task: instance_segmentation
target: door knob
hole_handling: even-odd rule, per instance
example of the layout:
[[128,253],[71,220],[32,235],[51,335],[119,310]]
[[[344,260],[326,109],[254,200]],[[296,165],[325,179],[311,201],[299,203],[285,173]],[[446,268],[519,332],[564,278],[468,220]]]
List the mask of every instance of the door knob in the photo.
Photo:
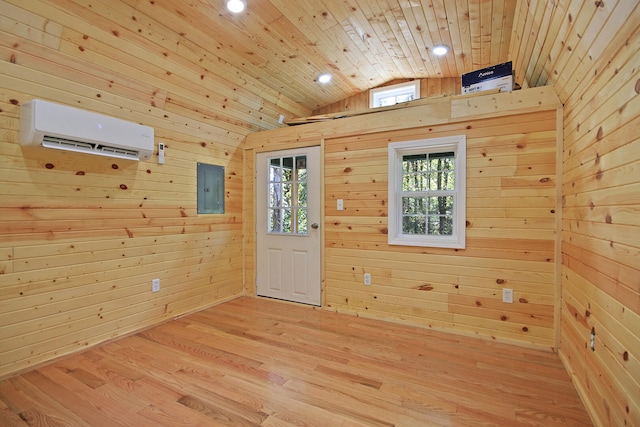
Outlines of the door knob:
[[316,229],[318,229],[319,226],[318,223],[313,223],[311,226],[311,228]]

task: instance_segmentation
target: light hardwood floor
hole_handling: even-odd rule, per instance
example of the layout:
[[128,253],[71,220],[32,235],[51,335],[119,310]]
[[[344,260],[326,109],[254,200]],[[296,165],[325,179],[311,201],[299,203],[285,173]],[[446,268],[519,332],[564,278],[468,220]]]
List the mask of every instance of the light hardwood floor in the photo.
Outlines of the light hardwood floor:
[[588,426],[592,424],[556,354],[323,311],[271,300],[243,297],[64,359],[0,383],[0,426],[254,426]]

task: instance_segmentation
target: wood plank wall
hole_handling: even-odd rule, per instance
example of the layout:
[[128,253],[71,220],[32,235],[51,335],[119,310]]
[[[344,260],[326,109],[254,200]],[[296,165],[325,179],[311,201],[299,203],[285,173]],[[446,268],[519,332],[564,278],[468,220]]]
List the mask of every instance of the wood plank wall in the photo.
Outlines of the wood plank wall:
[[[367,316],[527,346],[555,348],[557,278],[556,225],[558,210],[556,170],[557,146],[557,110],[561,107],[553,91],[530,90],[484,96],[436,98],[433,103],[397,110],[252,134],[247,137],[246,174],[252,173],[254,152],[304,145],[324,144],[324,308],[361,316]],[[466,133],[468,150],[467,171],[467,249],[460,250],[390,246],[387,242],[387,146],[391,142]],[[245,211],[254,211],[255,190],[247,178],[245,190]],[[253,226],[245,222],[248,258],[255,252]],[[503,287],[515,289],[515,304],[501,303]],[[247,265],[247,291],[254,294],[255,272]],[[372,286],[363,286],[364,272],[372,273]],[[336,211],[336,199],[344,199],[344,211]]]
[[[549,112],[480,120],[470,120],[452,124],[325,140],[325,228],[326,308],[338,311],[398,321],[470,335],[479,335],[502,341],[525,343],[550,348],[554,347],[554,253],[556,209],[556,116],[553,110]],[[388,182],[387,169],[388,143],[446,136],[467,135],[467,247],[463,250],[392,246],[387,244]],[[502,288],[514,288],[514,304],[502,304]],[[372,274],[372,287],[362,285],[364,272]],[[336,199],[344,199],[345,211],[336,211]]]
[[[0,378],[45,361],[213,304],[243,293],[242,237],[243,141],[247,133],[277,127],[277,115],[284,110],[291,116],[304,116],[310,112],[244,75],[217,62],[204,24],[175,15],[169,2],[0,0]],[[166,164],[158,165],[157,158],[141,163],[38,148],[23,149],[18,143],[19,104],[36,97],[154,126],[157,141],[166,143]],[[222,215],[198,215],[196,211],[196,162],[224,165],[226,178],[226,212]],[[151,279],[161,278],[161,292],[151,294]],[[187,40],[180,32],[191,34]]]
[[[585,2],[580,0],[565,0],[556,2],[518,2],[510,55],[517,65],[516,74],[522,86],[552,85],[564,104],[563,208],[562,237],[563,242],[561,356],[596,425],[605,426],[639,426],[640,419],[640,138],[640,2],[634,0]],[[595,351],[591,351],[590,336],[595,331]]]
[[[438,96],[446,96],[457,95],[461,93],[461,79],[456,77],[449,77],[447,78],[428,78],[420,79],[420,98],[428,98]],[[327,106],[314,110],[311,115],[331,114],[329,113],[344,112],[363,111],[369,109],[369,90],[363,92]],[[384,86],[407,82],[410,79],[398,79],[387,83]]]

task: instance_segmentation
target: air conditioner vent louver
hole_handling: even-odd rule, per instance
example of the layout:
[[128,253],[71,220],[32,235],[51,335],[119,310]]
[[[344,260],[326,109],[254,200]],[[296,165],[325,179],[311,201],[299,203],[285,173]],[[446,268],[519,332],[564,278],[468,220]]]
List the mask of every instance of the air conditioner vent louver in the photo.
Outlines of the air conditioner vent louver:
[[45,135],[43,138],[42,146],[49,148],[59,148],[67,147],[72,149],[76,149],[93,150],[94,146],[93,144],[61,138]]
[[138,160],[138,152],[121,148],[107,146],[78,141],[75,141],[62,138],[49,136],[45,135],[43,138],[42,146],[49,148],[56,148],[70,151],[90,153],[101,152],[112,156],[113,157],[129,159],[134,160]]
[[110,153],[115,154],[122,156],[129,157],[133,159],[137,159],[137,152],[129,150],[118,148],[106,146],[97,146],[96,149],[106,153]]
[[40,100],[33,100],[22,105],[20,115],[20,144],[27,146],[40,146],[57,149],[112,157],[131,160],[147,160],[151,158],[154,148],[154,129],[149,127],[108,116]]

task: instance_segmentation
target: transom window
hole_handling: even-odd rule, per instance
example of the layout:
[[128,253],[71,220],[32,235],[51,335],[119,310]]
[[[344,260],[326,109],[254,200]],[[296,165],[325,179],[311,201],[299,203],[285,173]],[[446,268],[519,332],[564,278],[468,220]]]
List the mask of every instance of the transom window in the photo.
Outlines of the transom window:
[[418,79],[410,82],[387,86],[370,90],[370,108],[374,108],[394,105],[398,103],[407,102],[420,98],[420,83]]
[[401,245],[465,248],[465,231],[466,137],[460,136],[396,143],[389,144],[389,243]]
[[268,200],[269,206],[268,233],[277,234],[308,235],[307,218],[308,211],[307,198],[307,159],[305,155],[286,157],[269,158],[269,195]]

